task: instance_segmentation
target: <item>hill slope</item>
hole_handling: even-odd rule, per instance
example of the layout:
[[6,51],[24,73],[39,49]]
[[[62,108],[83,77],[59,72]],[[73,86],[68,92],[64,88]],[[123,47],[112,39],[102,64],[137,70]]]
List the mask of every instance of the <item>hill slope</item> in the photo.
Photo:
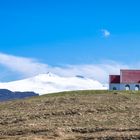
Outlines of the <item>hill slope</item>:
[[28,138],[28,140],[84,140],[100,139],[104,140],[109,139],[114,139],[118,140],[125,139],[140,139],[140,92],[134,94],[128,93],[122,93],[114,94],[108,91],[77,91],[73,92],[68,92],[64,93],[47,95],[33,98],[27,100],[13,101],[2,103],[0,103],[0,138],[5,139],[16,140],[14,139],[25,140]]
[[52,73],[49,73],[45,74],[41,74],[30,78],[17,81],[10,82],[6,83],[0,83],[0,88],[3,88],[8,89],[12,91],[22,91],[20,92],[28,91],[32,91],[38,93],[42,95],[42,94],[58,92],[65,91],[82,90],[101,89],[99,90],[107,89],[107,87],[105,87],[100,83],[98,81],[83,77],[78,75],[74,77],[63,77],[56,75]]

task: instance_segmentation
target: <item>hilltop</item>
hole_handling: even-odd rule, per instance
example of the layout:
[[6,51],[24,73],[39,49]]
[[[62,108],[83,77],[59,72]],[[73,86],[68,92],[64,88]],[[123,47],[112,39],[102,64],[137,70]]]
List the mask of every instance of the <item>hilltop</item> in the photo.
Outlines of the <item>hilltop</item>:
[[140,92],[124,92],[98,91],[74,91],[72,92],[66,92],[41,96],[28,99],[13,101],[4,102],[0,103],[0,139],[5,139],[16,140],[14,139],[23,140],[72,140],[94,140],[92,139],[106,140],[115,139],[113,140],[130,139],[140,139]]

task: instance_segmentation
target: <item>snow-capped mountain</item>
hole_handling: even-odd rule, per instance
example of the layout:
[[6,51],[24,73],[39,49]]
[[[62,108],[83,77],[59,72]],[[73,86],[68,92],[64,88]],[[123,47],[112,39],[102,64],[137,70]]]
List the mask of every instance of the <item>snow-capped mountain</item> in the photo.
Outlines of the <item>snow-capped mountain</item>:
[[40,74],[34,77],[33,77],[26,79],[15,81],[4,83],[0,83],[0,89],[8,89],[12,91],[22,91],[20,92],[29,91],[33,91],[40,94],[40,95],[50,93],[65,91],[78,90],[92,90],[99,89],[103,90],[108,88],[106,87],[105,87],[100,83],[97,81],[83,77],[83,76],[78,75],[74,77],[65,77],[59,76],[49,72],[50,73],[44,74]]

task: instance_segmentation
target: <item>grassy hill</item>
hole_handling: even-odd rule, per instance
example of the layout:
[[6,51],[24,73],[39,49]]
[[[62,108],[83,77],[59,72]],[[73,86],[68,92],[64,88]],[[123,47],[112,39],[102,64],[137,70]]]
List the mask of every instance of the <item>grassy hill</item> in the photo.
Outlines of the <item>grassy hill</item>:
[[125,92],[97,91],[74,91],[72,92],[66,92],[60,93],[41,96],[28,99],[24,100],[20,100],[5,102],[0,102],[0,139],[19,140],[81,140],[92,140],[96,139],[103,140],[108,140],[112,139],[116,140],[127,139],[140,139],[140,92]]

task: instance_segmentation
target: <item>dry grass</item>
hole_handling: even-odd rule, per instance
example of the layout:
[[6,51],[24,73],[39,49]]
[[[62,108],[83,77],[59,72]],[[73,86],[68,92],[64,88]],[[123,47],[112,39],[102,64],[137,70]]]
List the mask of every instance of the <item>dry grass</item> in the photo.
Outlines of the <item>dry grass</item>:
[[96,139],[103,140],[108,140],[112,139],[116,140],[129,139],[140,139],[140,92],[130,93],[132,92],[120,92],[116,94],[112,92],[106,91],[77,91],[73,92],[69,92],[38,97],[33,98],[26,100],[20,100],[0,103],[0,139],[13,140],[92,140]]

